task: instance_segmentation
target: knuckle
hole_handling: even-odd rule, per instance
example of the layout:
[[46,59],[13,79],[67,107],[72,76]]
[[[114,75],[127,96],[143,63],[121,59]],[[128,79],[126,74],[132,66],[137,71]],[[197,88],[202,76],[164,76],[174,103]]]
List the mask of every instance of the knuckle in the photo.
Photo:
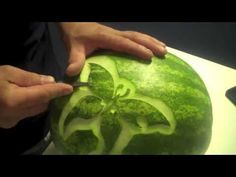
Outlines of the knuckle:
[[132,38],[136,38],[140,36],[141,35],[137,32],[133,31],[126,31],[124,32]]
[[26,77],[24,82],[28,85],[30,85],[34,83],[41,83],[42,81],[42,79],[40,75],[36,73],[30,72],[26,72]]
[[96,32],[96,34],[99,39],[103,39],[107,37],[107,33],[99,27],[97,27]]
[[1,66],[0,67],[2,72],[4,73],[8,73],[13,67],[10,65],[3,65]]
[[43,82],[43,78],[37,74],[33,73],[29,73],[31,74],[31,77],[28,77],[26,80],[27,85],[34,84],[32,83],[37,83],[41,84]]
[[92,24],[95,32],[99,32],[104,31],[101,25],[97,24],[98,23],[94,23]]
[[140,34],[136,32],[130,32],[131,37],[135,38],[140,37]]
[[103,27],[99,25],[96,25],[94,28],[95,35],[96,34],[98,34],[102,36],[107,35],[105,34],[110,34],[110,31]]

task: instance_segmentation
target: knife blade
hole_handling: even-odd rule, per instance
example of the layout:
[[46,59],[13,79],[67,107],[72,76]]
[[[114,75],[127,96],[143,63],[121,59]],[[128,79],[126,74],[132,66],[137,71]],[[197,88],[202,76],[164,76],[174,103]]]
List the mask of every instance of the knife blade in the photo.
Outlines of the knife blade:
[[74,87],[82,87],[84,86],[88,87],[89,85],[89,83],[87,82],[76,82],[69,85],[72,85]]
[[82,82],[78,81],[73,83],[68,83],[61,81],[56,82],[59,83],[63,83],[71,85],[73,88],[84,87],[86,86],[87,88],[89,85],[89,83],[87,82]]

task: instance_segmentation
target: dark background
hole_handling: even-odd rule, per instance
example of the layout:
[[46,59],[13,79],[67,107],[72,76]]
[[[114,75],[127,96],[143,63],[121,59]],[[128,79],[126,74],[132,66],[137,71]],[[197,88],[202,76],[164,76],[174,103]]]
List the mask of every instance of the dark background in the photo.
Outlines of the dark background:
[[[232,68],[236,68],[236,22],[103,22],[102,24],[121,30],[132,30],[142,32],[151,35],[164,42],[170,47],[195,55],[202,58],[207,59],[212,61]],[[58,31],[55,26],[55,23],[50,23],[50,27],[52,39],[54,46],[55,53],[57,57],[61,63],[61,67],[64,68],[66,64],[66,55],[64,47],[58,36]]]
[[104,23],[101,23],[121,30],[133,30],[145,33],[151,35],[164,42],[170,47],[204,58],[229,67],[236,68],[236,22],[108,22]]

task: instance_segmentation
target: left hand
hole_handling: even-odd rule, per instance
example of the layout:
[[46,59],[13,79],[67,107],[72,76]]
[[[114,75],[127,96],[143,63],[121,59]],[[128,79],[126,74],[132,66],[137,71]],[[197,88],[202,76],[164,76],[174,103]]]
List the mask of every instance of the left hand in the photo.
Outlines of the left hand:
[[131,31],[120,31],[97,23],[85,22],[69,22],[65,23],[61,23],[59,24],[63,34],[64,41],[69,53],[69,65],[65,73],[69,76],[74,76],[80,73],[85,61],[87,55],[89,55],[93,52],[98,49],[109,49],[120,52],[128,53],[139,57],[143,59],[151,59],[152,55],[156,55],[163,56],[166,52],[165,44],[154,38],[148,35],[137,32]]

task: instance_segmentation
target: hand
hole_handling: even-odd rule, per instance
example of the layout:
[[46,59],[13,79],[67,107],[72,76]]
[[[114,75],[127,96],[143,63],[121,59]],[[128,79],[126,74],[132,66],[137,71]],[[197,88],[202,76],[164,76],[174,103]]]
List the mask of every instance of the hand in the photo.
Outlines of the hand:
[[14,126],[21,120],[28,117],[36,115],[45,111],[47,108],[49,101],[57,97],[65,95],[71,93],[73,89],[70,85],[59,83],[55,83],[53,77],[49,76],[40,75],[35,73],[25,71],[15,67],[6,65],[0,66],[0,128],[10,128]]
[[79,74],[84,64],[86,56],[98,49],[109,49],[120,52],[129,53],[144,59],[150,59],[154,54],[161,56],[166,53],[165,44],[150,36],[138,32],[128,31],[119,31],[103,25],[96,23],[73,23],[70,22],[66,23],[60,23],[60,27],[62,31],[64,41],[69,52],[69,65],[66,72],[68,76],[73,76]]

